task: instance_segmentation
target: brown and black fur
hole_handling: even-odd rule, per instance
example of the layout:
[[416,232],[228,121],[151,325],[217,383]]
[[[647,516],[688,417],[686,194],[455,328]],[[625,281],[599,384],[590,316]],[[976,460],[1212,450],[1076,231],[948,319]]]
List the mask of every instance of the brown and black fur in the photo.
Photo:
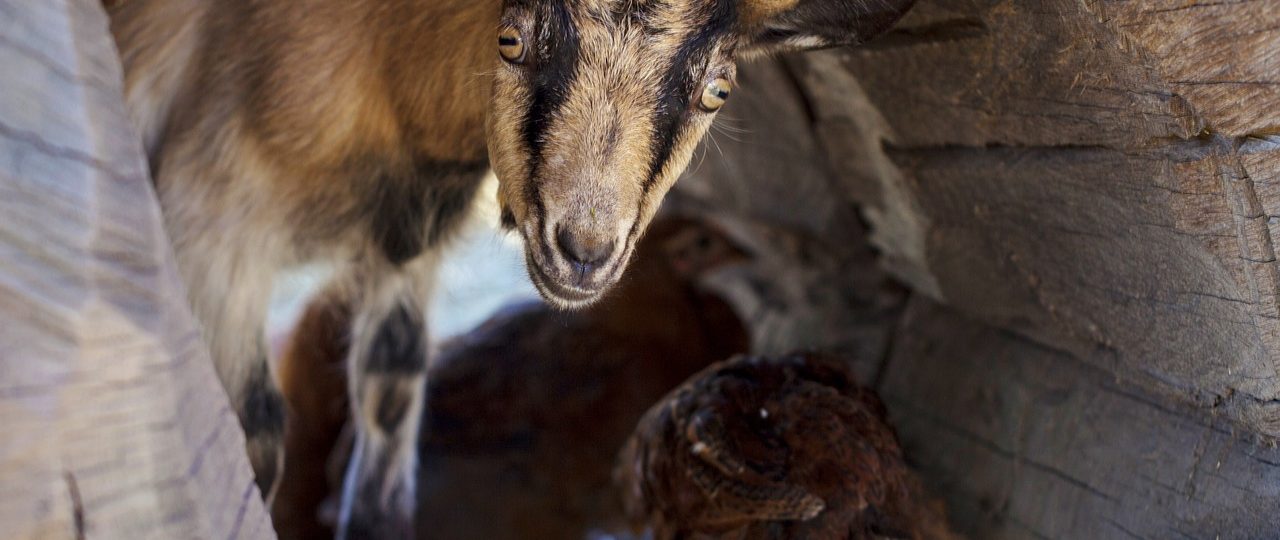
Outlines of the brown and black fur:
[[[327,301],[348,306],[354,314],[348,366],[357,437],[340,518],[345,536],[398,536],[407,531],[414,493],[414,452],[427,348],[420,334],[440,246],[456,228],[487,168],[498,174],[506,224],[524,236],[530,277],[549,301],[565,308],[589,304],[618,280],[637,240],[714,117],[697,106],[702,87],[713,78],[733,79],[735,58],[770,50],[856,43],[886,28],[911,4],[909,0],[128,0],[112,9],[112,28],[125,65],[127,103],[145,145],[176,257],[220,375],[248,433],[249,454],[268,500],[281,463],[282,405],[267,369],[262,327],[273,278],[282,268],[319,260],[341,266]],[[497,28],[516,27],[528,42],[523,64],[504,63],[496,53]],[[401,426],[378,421],[377,413],[404,406]],[[587,264],[574,254],[599,254]],[[389,362],[378,351],[400,356]]]

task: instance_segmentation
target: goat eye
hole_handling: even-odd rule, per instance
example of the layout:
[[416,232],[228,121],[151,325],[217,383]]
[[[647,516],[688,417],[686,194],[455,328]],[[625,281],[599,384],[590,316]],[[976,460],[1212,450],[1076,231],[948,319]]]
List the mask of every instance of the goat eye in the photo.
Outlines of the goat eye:
[[713,112],[717,110],[722,106],[729,95],[731,88],[731,84],[727,79],[721,78],[717,78],[707,83],[704,88],[700,100],[700,105],[703,110],[709,112]]
[[498,47],[500,54],[504,60],[514,64],[519,64],[523,62],[525,57],[525,45],[519,30],[511,26],[504,26],[499,30],[498,37]]

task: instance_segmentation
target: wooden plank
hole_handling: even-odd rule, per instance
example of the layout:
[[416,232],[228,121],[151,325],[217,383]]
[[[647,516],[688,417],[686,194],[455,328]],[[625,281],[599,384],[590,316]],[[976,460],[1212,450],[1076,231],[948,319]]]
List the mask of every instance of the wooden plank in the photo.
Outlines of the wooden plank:
[[1109,539],[1222,538],[1270,538],[1280,526],[1280,453],[1274,443],[1236,432],[1228,421],[1145,395],[1142,390],[1068,356],[963,317],[919,297],[908,307],[881,389],[908,456],[934,492],[945,497],[952,522],[974,538]]
[[1121,37],[1127,49],[1154,66],[1171,91],[1184,99],[1208,131],[1230,137],[1280,133],[1280,96],[1280,4],[1271,0],[1249,0],[1226,2],[1215,0],[1092,0],[1084,2],[1085,8]]
[[[1081,358],[1106,358],[1094,364],[1163,394],[1206,406],[1222,402],[1222,412],[1263,433],[1280,435],[1280,364],[1280,280],[1272,237],[1280,219],[1272,219],[1280,205],[1280,136],[1256,136],[1237,139],[1211,134],[1188,140],[1161,138],[1154,144],[1134,145],[1121,139],[1082,138],[1067,146],[1053,139],[1014,139],[1018,145],[968,146],[977,140],[923,140],[903,131],[896,110],[909,104],[887,101],[833,52],[789,60],[809,101],[817,137],[826,144],[830,161],[847,196],[862,203],[885,268],[921,292],[994,325],[1012,330]],[[1010,73],[1021,84],[1042,84],[1042,74]],[[916,44],[883,50],[932,54],[933,49]],[[1098,122],[1128,122],[1124,129],[1141,130],[1133,121],[1101,115]],[[932,48],[961,48],[962,41],[937,44]],[[1017,92],[1039,92],[1039,87],[1022,86]],[[1070,127],[1038,123],[1039,129]],[[1022,142],[1060,146],[1024,146]]]
[[872,46],[837,53],[842,64],[853,74],[891,126],[900,146],[984,146],[995,144],[1030,146],[1088,145],[1128,146],[1159,138],[1193,136],[1203,128],[1184,99],[1170,91],[1155,67],[1136,62],[1133,52],[1124,50],[1122,38],[1075,0],[1048,0],[1039,2],[959,0],[922,0],[887,40]]
[[994,144],[1027,146],[1102,145],[1120,148],[1149,145],[1170,138],[1189,138],[1206,131],[1231,137],[1278,132],[1280,117],[1266,112],[1280,110],[1280,6],[1269,0],[1214,2],[1207,0],[1051,0],[1031,3],[1014,0],[922,0],[890,36],[867,47],[839,52],[839,59],[856,77],[892,127],[897,144],[907,147],[957,145],[981,147]]
[[6,428],[0,447],[0,520],[10,538],[270,538],[273,534],[243,452],[244,440],[187,310],[138,141],[129,126],[121,96],[121,73],[101,6],[96,0],[0,1],[0,115],[0,336],[0,424]]
[[991,324],[1019,332],[1164,393],[1207,406],[1216,405],[1254,429],[1280,435],[1280,416],[1272,400],[1280,390],[1276,363],[1280,350],[1276,335],[1275,253],[1249,177],[1247,162],[1267,161],[1280,154],[1280,144],[1270,143],[1241,148],[1199,142],[1133,154],[1105,149],[1006,149],[891,152],[928,222],[924,265],[939,284],[937,297]]

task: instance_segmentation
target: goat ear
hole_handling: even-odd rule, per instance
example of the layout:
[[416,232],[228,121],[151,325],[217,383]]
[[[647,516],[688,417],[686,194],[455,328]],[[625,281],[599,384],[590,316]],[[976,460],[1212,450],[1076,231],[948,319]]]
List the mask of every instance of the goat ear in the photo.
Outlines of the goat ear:
[[886,31],[911,8],[916,0],[739,0],[743,33],[738,53],[750,56],[767,53],[835,47],[862,43]]

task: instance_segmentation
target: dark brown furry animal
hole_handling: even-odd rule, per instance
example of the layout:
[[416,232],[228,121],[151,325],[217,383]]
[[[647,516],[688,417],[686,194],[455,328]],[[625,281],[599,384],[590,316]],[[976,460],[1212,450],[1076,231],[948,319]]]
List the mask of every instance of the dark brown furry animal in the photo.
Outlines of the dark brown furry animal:
[[564,308],[589,305],[617,282],[640,236],[732,88],[737,58],[768,51],[858,43],[891,25],[912,2],[906,0],[131,0],[112,8],[112,29],[124,64],[126,101],[145,146],[177,261],[218,371],[240,417],[261,491],[270,500],[280,468],[285,408],[267,367],[262,327],[273,281],[282,268],[321,260],[341,267],[327,302],[351,310],[349,372],[356,440],[342,504],[340,535],[382,537],[408,535],[415,496],[416,443],[426,365],[423,310],[442,245],[458,227],[486,170],[496,172],[505,223],[525,239],[528,274],[547,300]]
[[652,527],[657,539],[791,539],[832,540],[891,538],[922,539],[951,539],[940,505],[929,499],[904,461],[895,433],[886,422],[884,407],[873,392],[856,384],[846,366],[837,359],[814,354],[797,354],[781,358],[741,357],[709,367],[669,394],[643,417],[619,461],[618,476],[628,513],[637,527]]
[[426,426],[430,434],[422,446],[424,469],[419,539],[543,539],[584,538],[589,529],[621,524],[621,506],[610,481],[613,461],[633,426],[649,405],[693,373],[715,361],[748,350],[748,335],[736,315],[719,297],[700,290],[697,280],[713,268],[746,259],[723,235],[705,225],[681,220],[656,222],[638,249],[638,256],[627,276],[598,306],[574,313],[557,313],[541,306],[512,310],[445,347],[433,372]]
[[[550,539],[582,537],[589,528],[621,524],[621,506],[609,479],[615,456],[637,421],[650,404],[693,373],[715,361],[748,349],[748,334],[727,304],[698,287],[699,280],[715,269],[747,259],[723,233],[703,223],[682,219],[657,220],[637,250],[637,257],[627,277],[597,305],[565,314],[536,303],[510,308],[469,333],[444,344],[431,373],[421,453],[424,462],[418,536],[425,538]],[[288,461],[273,515],[282,538],[312,538],[325,535],[327,526],[315,519],[320,502],[337,487],[326,480],[325,465],[347,418],[344,404],[343,351],[330,347],[348,315],[331,305],[312,304],[296,329],[297,335],[319,340],[293,340],[279,367],[291,412],[286,447]]]
[[347,394],[346,360],[351,313],[344,306],[318,301],[310,304],[294,326],[291,334],[307,338],[288,340],[277,364],[277,372],[288,409],[284,448],[286,463],[271,511],[273,523],[279,537],[284,540],[298,540],[333,537],[332,523],[321,519],[322,505],[340,488],[340,477],[331,470],[335,447],[350,416]]

